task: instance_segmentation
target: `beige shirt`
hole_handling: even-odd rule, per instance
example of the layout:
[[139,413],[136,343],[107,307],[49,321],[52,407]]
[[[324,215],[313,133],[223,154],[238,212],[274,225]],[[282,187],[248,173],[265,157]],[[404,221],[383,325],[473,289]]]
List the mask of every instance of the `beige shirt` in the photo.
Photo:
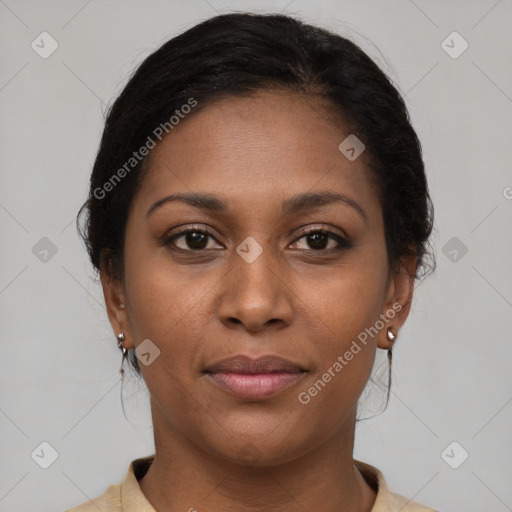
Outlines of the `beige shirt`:
[[[109,486],[102,495],[77,507],[64,511],[66,512],[156,512],[141,490],[138,481],[143,477],[153,460],[154,455],[133,460],[130,464],[127,474],[121,483]],[[377,468],[357,460],[353,461],[371,487],[377,492],[376,500],[371,512],[438,512],[433,509],[422,505],[397,494],[390,492],[382,474]]]

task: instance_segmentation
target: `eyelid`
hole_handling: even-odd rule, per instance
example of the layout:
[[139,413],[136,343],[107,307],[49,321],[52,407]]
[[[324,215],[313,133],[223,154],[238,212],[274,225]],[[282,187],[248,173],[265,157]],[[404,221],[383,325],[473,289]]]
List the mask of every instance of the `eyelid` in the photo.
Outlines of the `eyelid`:
[[[319,231],[324,232],[327,234],[332,234],[337,236],[342,237],[347,240],[350,240],[350,236],[346,232],[340,228],[335,228],[330,226],[320,225],[312,225],[314,226],[309,226],[302,231],[299,230],[303,228],[299,228],[295,231],[299,231],[298,235],[303,236],[308,234],[311,232],[317,232]],[[339,229],[340,233],[333,231],[333,229]]]
[[187,233],[191,231],[195,231],[204,232],[210,235],[214,238],[216,239],[216,234],[206,225],[193,224],[191,225],[186,225],[180,228],[175,228],[178,230],[171,235],[169,236],[175,236],[180,234]]

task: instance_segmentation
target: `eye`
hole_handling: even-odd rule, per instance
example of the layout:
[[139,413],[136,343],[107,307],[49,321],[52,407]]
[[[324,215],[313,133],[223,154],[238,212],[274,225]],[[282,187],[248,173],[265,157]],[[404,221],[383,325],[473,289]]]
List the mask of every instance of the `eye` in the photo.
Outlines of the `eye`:
[[[197,252],[220,248],[215,245],[216,239],[214,234],[204,227],[189,227],[173,234],[166,234],[162,240],[162,244],[169,246],[173,250],[193,252]],[[294,247],[303,250],[308,250],[320,252],[327,252],[349,248],[352,246],[350,241],[344,237],[338,234],[324,229],[316,228],[311,228],[305,232],[291,245],[297,245],[301,240],[305,239],[307,247]]]
[[213,249],[216,247],[209,246],[209,242],[215,239],[214,235],[208,230],[203,227],[201,229],[191,228],[186,229],[174,234],[164,235],[163,244],[171,246],[171,248],[184,251],[199,251]]
[[[304,250],[323,251],[338,250],[351,247],[351,243],[347,239],[342,236],[324,229],[313,228],[308,230],[298,239],[293,244],[297,244],[299,240],[306,239],[307,247],[303,248]],[[329,247],[329,240],[335,244],[333,245]]]

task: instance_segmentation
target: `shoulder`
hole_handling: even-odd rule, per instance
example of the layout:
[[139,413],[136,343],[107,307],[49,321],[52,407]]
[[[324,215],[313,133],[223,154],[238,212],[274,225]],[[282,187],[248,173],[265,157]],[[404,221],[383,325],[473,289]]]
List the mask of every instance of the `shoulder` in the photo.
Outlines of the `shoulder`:
[[121,512],[121,484],[110,485],[102,495],[85,502],[78,506],[67,510],[64,512],[98,512],[98,510],[106,512]]
[[389,492],[390,510],[395,510],[403,512],[439,512],[434,509],[411,500],[401,495],[395,493]]
[[358,460],[354,460],[354,464],[366,480],[377,492],[376,500],[371,512],[439,512],[434,509],[416,502],[401,495],[391,492],[388,487],[382,472],[373,466]]
[[138,481],[145,473],[153,461],[154,455],[132,460],[127,472],[122,482],[118,484],[110,485],[103,494],[64,512],[155,512],[153,508],[144,495],[141,490]]

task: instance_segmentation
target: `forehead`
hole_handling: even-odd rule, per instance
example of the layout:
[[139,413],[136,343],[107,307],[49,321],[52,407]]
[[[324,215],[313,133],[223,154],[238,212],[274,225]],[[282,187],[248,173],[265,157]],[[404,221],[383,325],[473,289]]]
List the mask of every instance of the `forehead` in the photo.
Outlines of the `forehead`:
[[350,134],[341,121],[335,124],[326,104],[315,97],[267,90],[248,97],[228,97],[205,106],[182,120],[157,146],[148,157],[148,170],[138,194],[138,201],[146,205],[167,193],[176,192],[207,192],[223,198],[235,208],[247,209],[251,205],[257,208],[277,202],[281,203],[284,197],[319,189],[332,191],[355,197],[370,209],[377,207],[377,196],[373,188],[365,153],[352,162],[337,149],[341,142]]

